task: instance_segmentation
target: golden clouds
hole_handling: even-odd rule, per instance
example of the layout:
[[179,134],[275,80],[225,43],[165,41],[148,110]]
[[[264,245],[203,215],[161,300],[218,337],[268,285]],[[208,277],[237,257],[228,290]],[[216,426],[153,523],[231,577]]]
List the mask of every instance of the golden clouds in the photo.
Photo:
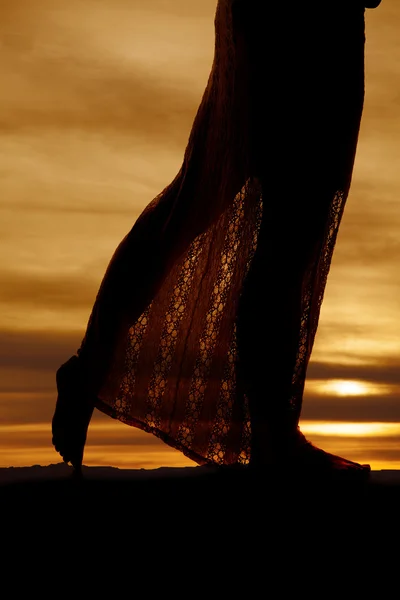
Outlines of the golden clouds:
[[[144,3],[47,0],[19,0],[12,3],[0,2],[0,33],[2,72],[2,93],[0,99],[1,172],[0,251],[4,259],[0,271],[0,330],[64,329],[83,330],[102,275],[116,246],[132,225],[143,208],[175,175],[180,166],[189,131],[207,78],[213,51],[213,2],[203,2],[194,9],[180,3],[148,1]],[[211,44],[203,43],[208,36]]]
[[3,131],[56,128],[63,136],[63,130],[76,128],[95,132],[121,130],[134,138],[141,137],[173,146],[184,144],[208,73],[212,47],[202,52],[203,36],[211,33],[212,25],[206,20],[195,23],[187,12],[175,17],[175,22],[171,21],[168,13],[156,13],[157,3],[147,2],[138,11],[138,5],[126,2],[118,4],[87,2],[58,2],[35,2],[34,9],[28,1],[1,7],[2,35],[2,70],[3,90],[0,102],[0,125]]
[[65,310],[79,308],[87,309],[94,301],[97,290],[94,282],[83,273],[79,276],[63,275],[46,276],[42,274],[18,273],[12,270],[0,272],[0,303],[18,305],[23,309],[33,310],[40,307],[49,309],[58,308]]
[[[0,451],[4,465],[56,461],[47,429],[55,401],[55,369],[78,348],[100,281],[112,253],[146,204],[174,177],[180,166],[190,127],[206,83],[213,55],[215,0],[0,0],[1,87],[0,102],[0,347],[0,424],[37,424],[37,435],[24,429],[9,430]],[[362,397],[337,397],[306,387],[304,419],[358,422],[400,421],[399,382],[400,326],[399,288],[400,238],[400,177],[397,157],[400,140],[400,43],[398,33],[400,6],[397,0],[385,0],[376,11],[367,11],[366,98],[352,187],[341,227],[330,273],[309,375],[310,379],[358,379],[389,387],[391,392]],[[90,436],[87,455],[88,463],[140,466],[184,459],[155,440],[118,423],[112,431],[94,427]],[[376,436],[363,449],[367,463],[367,448],[382,460],[400,460],[392,438]],[[323,436],[320,429],[321,446],[331,441],[336,452],[358,451],[360,439],[338,444],[339,437]]]

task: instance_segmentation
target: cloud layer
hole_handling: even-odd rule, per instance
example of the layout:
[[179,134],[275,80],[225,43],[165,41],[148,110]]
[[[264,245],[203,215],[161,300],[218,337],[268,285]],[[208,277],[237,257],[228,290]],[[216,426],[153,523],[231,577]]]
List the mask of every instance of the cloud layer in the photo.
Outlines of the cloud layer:
[[[215,0],[101,0],[34,0],[0,1],[0,33],[2,81],[0,100],[0,253],[0,426],[9,428],[0,452],[4,461],[22,461],[26,447],[46,461],[51,449],[42,426],[50,421],[55,397],[54,369],[78,348],[101,278],[114,249],[148,202],[173,178],[180,166],[191,125],[205,86],[213,56]],[[343,398],[316,393],[311,384],[306,390],[303,417],[307,420],[377,421],[400,422],[399,381],[400,331],[399,278],[400,246],[400,179],[397,156],[400,139],[400,43],[398,33],[400,6],[396,0],[387,0],[375,11],[367,11],[366,98],[352,187],[339,233],[309,373],[309,380],[354,379],[383,383],[391,386],[388,394]],[[121,461],[127,460],[129,444],[150,445],[162,462],[163,451],[158,442],[128,428],[122,435],[119,428],[106,435],[101,428],[93,439],[92,459],[107,464],[106,453]],[[400,460],[393,440],[374,438],[367,447],[383,460]],[[36,434],[11,428],[36,423]]]

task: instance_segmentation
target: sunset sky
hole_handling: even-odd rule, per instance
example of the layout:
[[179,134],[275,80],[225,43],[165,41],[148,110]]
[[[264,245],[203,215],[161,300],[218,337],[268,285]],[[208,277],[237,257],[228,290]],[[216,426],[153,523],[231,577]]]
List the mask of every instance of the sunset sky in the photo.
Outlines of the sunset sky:
[[[213,56],[215,0],[0,0],[0,253],[0,467],[55,463],[61,460],[52,447],[50,424],[56,397],[55,370],[79,347],[97,290],[112,253],[144,207],[173,179],[181,164],[190,129],[207,80]],[[367,11],[366,98],[352,187],[336,245],[307,381],[301,425],[306,436],[323,448],[369,464],[375,469],[400,467],[400,1],[384,0],[378,9]],[[90,465],[109,465],[129,468],[188,465],[193,463],[153,437],[96,413],[91,423],[84,463]]]

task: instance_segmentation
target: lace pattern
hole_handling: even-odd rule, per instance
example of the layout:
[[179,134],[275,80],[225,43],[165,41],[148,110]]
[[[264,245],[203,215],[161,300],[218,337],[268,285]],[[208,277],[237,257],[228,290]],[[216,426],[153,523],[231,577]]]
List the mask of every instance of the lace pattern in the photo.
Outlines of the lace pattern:
[[201,237],[193,242],[184,263],[176,286],[174,289],[168,310],[165,316],[165,323],[161,337],[159,351],[156,360],[148,391],[148,396],[147,403],[148,411],[145,417],[146,425],[151,429],[159,429],[161,422],[159,411],[166,386],[168,375],[171,368],[173,355],[179,333],[179,326],[185,312],[196,266],[199,255],[202,251]]
[[[257,351],[268,366],[275,341],[269,338],[263,348],[239,347],[237,325],[239,300],[246,285],[246,275],[257,251],[262,219],[271,219],[275,203],[283,202],[287,212],[278,207],[282,227],[286,224],[308,258],[294,278],[301,303],[301,323],[291,334],[298,344],[295,365],[288,378],[289,395],[285,398],[295,421],[300,417],[303,389],[335,243],[350,185],[363,103],[363,76],[364,20],[362,12],[346,5],[323,7],[317,12],[325,35],[316,37],[320,59],[317,64],[304,62],[306,89],[300,88],[291,71],[280,73],[271,62],[274,32],[269,22],[268,48],[250,56],[248,47],[254,48],[252,3],[239,2],[248,17],[245,28],[239,13],[233,16],[234,0],[219,0],[215,20],[215,52],[212,71],[192,128],[182,167],[173,182],[148,205],[111,261],[93,309],[84,343],[84,354],[98,408],[128,424],[152,433],[200,464],[248,463],[251,452],[250,406],[238,367],[238,356],[244,353],[251,359]],[[291,38],[298,30],[311,41],[316,30],[307,17],[299,28],[298,18],[282,12],[285,27],[279,29],[287,38],[287,53],[297,57],[299,40]],[[274,223],[268,223],[275,273],[287,266],[280,231],[274,232]],[[313,221],[307,189],[312,187],[314,207],[322,218],[313,222],[311,243],[305,213]],[[318,100],[318,118],[291,109],[308,107],[304,97]],[[256,317],[266,331],[274,316],[259,307]],[[268,274],[267,287],[273,295],[279,282]],[[328,165],[326,179],[320,179],[320,169]],[[294,357],[282,356],[291,366]],[[320,69],[325,59],[327,72]]]
[[[241,240],[241,222],[244,217],[244,193],[239,193],[234,202],[233,215],[229,223],[225,242],[220,259],[220,266],[212,294],[209,308],[206,315],[204,329],[199,342],[199,349],[196,361],[187,404],[185,418],[178,431],[178,441],[183,445],[190,448],[193,442],[196,425],[200,415],[210,371],[211,365],[217,344],[220,324],[222,319],[235,267],[235,263]],[[225,383],[222,382],[222,389]]]
[[136,369],[144,337],[146,333],[151,305],[139,318],[137,322],[129,329],[128,336],[128,342],[125,360],[125,371],[121,381],[119,394],[116,398],[113,406],[116,418],[124,422],[129,419],[130,402],[127,399],[134,396],[134,392],[136,373]]

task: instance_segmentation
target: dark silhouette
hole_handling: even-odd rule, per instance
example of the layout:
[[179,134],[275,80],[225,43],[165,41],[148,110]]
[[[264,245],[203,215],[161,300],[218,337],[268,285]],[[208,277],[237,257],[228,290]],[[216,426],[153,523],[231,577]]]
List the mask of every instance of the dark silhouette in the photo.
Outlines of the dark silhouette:
[[57,372],[58,399],[52,425],[55,449],[79,471],[81,467],[88,426],[94,407],[121,421],[151,433],[200,464],[234,465],[330,473],[337,472],[366,477],[369,467],[327,453],[309,443],[298,429],[304,384],[336,238],[351,182],[364,98],[364,1],[338,0],[334,2],[276,3],[272,6],[256,0],[219,0],[215,18],[216,38],[214,61],[209,81],[193,125],[181,169],[172,183],[149,204],[114,253],[101,285],[81,347]]

